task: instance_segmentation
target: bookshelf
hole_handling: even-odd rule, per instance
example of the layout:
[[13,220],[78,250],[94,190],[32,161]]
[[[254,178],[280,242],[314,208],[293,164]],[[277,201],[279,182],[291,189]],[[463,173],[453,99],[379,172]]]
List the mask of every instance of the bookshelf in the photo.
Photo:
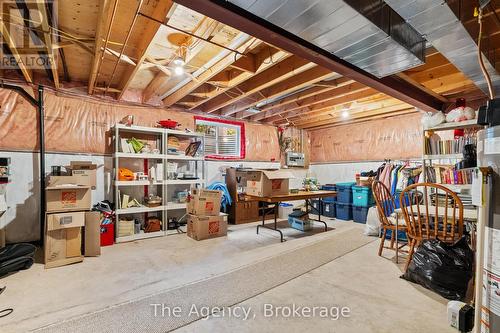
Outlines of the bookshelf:
[[[180,217],[186,213],[186,204],[175,201],[175,190],[185,191],[206,184],[206,165],[203,151],[204,143],[204,134],[159,128],[153,128],[141,126],[127,126],[117,123],[112,130],[114,143],[113,164],[114,171],[113,176],[114,199],[116,206],[116,223],[115,227],[116,243],[119,243],[167,235],[168,220],[170,216]],[[162,220],[162,230],[147,233],[142,230],[138,233],[120,236],[119,230],[121,218],[145,220],[149,216],[156,216]],[[200,141],[200,148],[195,156],[186,156],[180,148],[178,154],[171,154],[168,149],[169,136],[174,136],[188,143]],[[133,138],[146,141],[157,150],[153,153],[136,153],[130,151],[130,147],[122,149],[123,139]],[[135,172],[143,172],[147,179],[135,180],[118,180],[118,170],[123,167]],[[173,179],[177,177],[169,174],[169,162],[178,163],[180,168],[189,172],[191,177],[184,179]],[[154,207],[148,207],[143,201],[148,194],[152,194],[162,197],[161,205]],[[125,194],[130,200],[135,199],[140,203],[140,207],[122,207],[122,199]],[[154,178],[150,173],[152,166],[157,170]]]
[[[463,148],[465,144],[476,144],[476,139],[475,134],[477,129],[481,129],[483,126],[477,124],[477,119],[458,122],[446,123],[430,128],[423,128],[422,164],[424,182],[432,182],[437,183],[446,187],[457,193],[467,208],[473,208],[471,204],[472,177],[471,173],[474,168],[468,168],[456,169],[454,165],[464,159]],[[443,133],[445,130],[450,132],[462,128],[465,132],[465,136],[457,139],[453,137],[452,133]],[[437,134],[445,139],[436,140],[437,136],[433,134]],[[430,139],[434,138],[434,142]]]

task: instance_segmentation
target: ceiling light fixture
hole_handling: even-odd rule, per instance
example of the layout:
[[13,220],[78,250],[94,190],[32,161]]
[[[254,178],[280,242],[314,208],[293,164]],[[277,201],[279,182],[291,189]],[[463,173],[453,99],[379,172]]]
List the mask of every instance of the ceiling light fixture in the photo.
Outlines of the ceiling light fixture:
[[349,117],[349,113],[348,109],[344,109],[342,112],[342,114],[341,114],[344,119]]
[[184,74],[184,67],[180,66],[176,66],[175,68],[174,66],[174,71],[175,75],[179,76]]
[[185,60],[181,57],[180,56],[176,57],[173,61],[174,65],[177,66],[184,66],[185,64]]

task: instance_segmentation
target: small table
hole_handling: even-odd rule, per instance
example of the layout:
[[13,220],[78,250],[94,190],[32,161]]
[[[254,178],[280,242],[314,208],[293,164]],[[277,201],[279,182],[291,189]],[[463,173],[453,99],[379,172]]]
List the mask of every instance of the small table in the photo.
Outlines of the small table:
[[[276,231],[280,233],[281,242],[285,241],[282,231],[278,229],[277,225],[278,211],[279,204],[286,201],[305,200],[306,204],[306,213],[310,214],[309,206],[311,205],[309,200],[317,198],[320,202],[319,208],[317,209],[318,213],[318,219],[312,219],[310,220],[322,223],[325,227],[325,231],[328,231],[327,223],[321,220],[322,210],[322,198],[327,197],[337,197],[337,191],[322,191],[300,191],[296,193],[287,194],[263,197],[249,195],[245,195],[245,200],[256,200],[263,203],[272,205],[272,207],[263,207],[262,224],[257,226],[257,235],[260,227]],[[272,209],[274,213],[274,226],[265,224],[266,210],[268,210]]]

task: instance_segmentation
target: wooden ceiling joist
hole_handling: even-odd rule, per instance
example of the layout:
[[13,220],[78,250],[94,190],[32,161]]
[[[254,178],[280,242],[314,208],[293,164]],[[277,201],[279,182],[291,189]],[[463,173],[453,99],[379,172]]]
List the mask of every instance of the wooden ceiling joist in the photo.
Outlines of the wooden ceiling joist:
[[[262,114],[258,114],[252,119],[265,120],[271,117],[275,117],[279,115],[292,114],[294,111],[299,110],[304,112],[311,111],[311,107],[322,103],[326,103],[331,100],[361,91],[369,89],[365,86],[356,82],[352,82],[347,84],[342,84],[333,89],[329,89],[328,91],[304,98],[292,105],[290,104],[267,111],[262,112]],[[347,80],[343,82],[348,82]]]
[[117,3],[118,0],[102,0],[100,4],[95,39],[94,54],[90,73],[88,81],[88,94],[92,96],[95,87],[100,65],[104,57],[104,53],[106,48],[106,42],[109,38],[111,30],[112,16],[116,15]]
[[[228,94],[220,95],[207,103],[203,104],[200,108],[203,112],[212,113],[224,107],[250,95],[258,91],[273,85],[289,78],[315,66],[313,63],[295,56],[291,56],[260,73],[253,76],[232,89]],[[231,99],[230,95],[236,96]]]
[[[181,87],[169,95],[166,93],[160,95],[160,99],[162,99],[165,106],[170,106],[176,103],[206,82],[210,80],[222,72],[233,63],[239,59],[241,55],[229,52],[226,50],[221,50],[220,53],[224,55],[221,60],[217,62],[212,66],[196,77],[195,80],[188,81]],[[258,43],[255,39],[245,34],[242,34],[234,38],[242,42],[234,49],[239,52],[245,52],[250,47]]]
[[50,68],[52,75],[55,88],[59,90],[59,76],[57,67],[58,63],[57,56],[54,52],[51,29],[49,23],[49,16],[47,10],[46,5],[44,0],[36,0],[37,7],[38,11],[37,12],[40,16],[38,19],[41,24],[41,27],[43,31],[42,35],[49,63]]
[[[230,73],[237,72],[237,75],[230,74],[230,79],[223,84],[219,83],[214,83],[213,79],[209,80],[219,88],[213,96],[193,107],[190,109],[194,109],[205,106],[203,104],[215,98],[219,98],[223,95],[234,97],[239,96],[239,92],[235,92],[232,88],[255,76],[253,73],[236,69],[228,68],[224,73]],[[255,55],[256,63],[257,63],[256,74],[260,73],[271,67],[290,56],[289,54],[271,47],[265,47]]]
[[354,124],[373,120],[390,118],[392,117],[411,114],[418,113],[413,106],[410,108],[404,109],[397,111],[389,112],[391,113],[383,112],[378,114],[370,115],[366,115],[362,114],[358,116],[347,119],[333,119],[325,125],[319,125],[312,127],[308,128],[308,130],[316,130],[338,126],[350,124]]
[[33,83],[33,74],[31,69],[27,68],[23,59],[23,58],[18,51],[16,47],[15,39],[11,35],[8,27],[5,22],[9,21],[6,19],[7,13],[3,13],[2,18],[0,21],[0,28],[3,39],[9,48],[11,53],[15,60],[18,67],[22,73],[25,79],[29,83]]
[[296,108],[301,107],[300,101],[304,99],[324,93],[333,90],[337,87],[343,86],[353,82],[352,80],[342,77],[329,81],[322,81],[315,84],[311,87],[305,90],[291,95],[272,103],[267,104],[260,108],[262,112],[255,114],[250,117],[250,120],[254,121],[258,121],[273,114],[269,113],[266,114],[266,112],[279,108],[280,110],[275,113],[285,112],[289,108]]
[[252,107],[261,102],[305,88],[315,83],[329,78],[335,75],[331,71],[318,66],[304,71],[290,78],[265,89],[259,91],[236,103],[227,106],[221,109],[220,113],[225,116],[232,115]]
[[[135,49],[135,59],[137,59],[136,65],[132,67],[128,66],[120,80],[119,87],[120,92],[117,99],[121,99],[128,88],[134,79],[137,73],[146,59],[148,52],[152,46],[152,42],[154,38],[161,26],[161,24],[152,20],[145,21],[143,17],[141,21],[145,22],[140,43]],[[156,19],[160,21],[164,20],[168,20],[167,16],[173,5],[173,1],[167,0],[158,3],[157,7],[153,14]]]

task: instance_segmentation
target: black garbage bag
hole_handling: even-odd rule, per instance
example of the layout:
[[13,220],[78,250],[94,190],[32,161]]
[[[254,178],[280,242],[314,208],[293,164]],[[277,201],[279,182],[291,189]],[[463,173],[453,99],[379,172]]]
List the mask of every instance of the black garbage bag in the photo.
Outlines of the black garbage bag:
[[461,300],[465,298],[469,281],[473,277],[474,261],[474,254],[467,243],[466,237],[464,237],[451,246],[438,240],[427,240],[423,241],[413,254],[413,258],[407,270],[401,277],[409,281],[417,283],[429,289],[450,300]]
[[5,247],[0,249],[0,277],[7,275],[7,274],[30,268],[34,262],[34,256],[36,248],[34,245],[27,243],[18,243],[16,244],[10,244]]

